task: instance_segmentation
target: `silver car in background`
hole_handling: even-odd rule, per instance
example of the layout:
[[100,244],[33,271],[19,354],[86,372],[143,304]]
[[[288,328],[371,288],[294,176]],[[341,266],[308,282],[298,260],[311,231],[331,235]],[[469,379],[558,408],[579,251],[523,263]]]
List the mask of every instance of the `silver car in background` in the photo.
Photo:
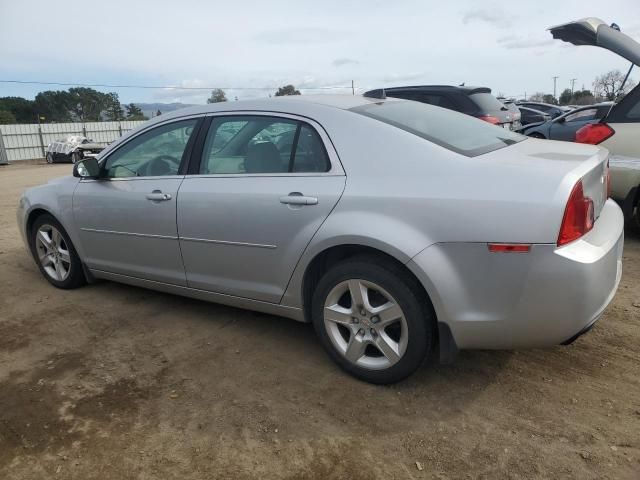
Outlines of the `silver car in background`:
[[57,288],[73,288],[100,278],[312,322],[325,349],[342,368],[361,379],[376,383],[396,382],[414,372],[437,345],[441,361],[451,361],[459,349],[504,349],[546,346],[570,342],[593,325],[614,296],[621,274],[623,219],[619,207],[608,198],[608,152],[600,147],[531,139],[453,111],[407,100],[330,95],[211,104],[160,116],[112,144],[95,159],[82,160],[74,166],[74,174],[25,191],[18,209],[19,228],[44,277]]

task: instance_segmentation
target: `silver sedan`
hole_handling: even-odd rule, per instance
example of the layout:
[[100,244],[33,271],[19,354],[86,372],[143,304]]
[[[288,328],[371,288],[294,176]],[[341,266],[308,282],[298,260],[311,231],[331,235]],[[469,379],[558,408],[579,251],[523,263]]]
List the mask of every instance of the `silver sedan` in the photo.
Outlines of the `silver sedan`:
[[451,361],[459,349],[504,349],[546,346],[570,342],[591,327],[614,296],[621,274],[623,219],[620,209],[608,197],[608,152],[600,147],[531,139],[455,112],[411,101],[388,99],[374,92],[375,99],[361,96],[328,96],[269,99],[208,105],[160,116],[112,144],[95,159],[86,159],[74,165],[74,174],[25,191],[18,209],[19,228],[44,277],[57,288],[74,288],[100,278],[312,322],[323,346],[339,366],[359,378],[374,383],[396,382],[414,372],[437,346],[441,362]]

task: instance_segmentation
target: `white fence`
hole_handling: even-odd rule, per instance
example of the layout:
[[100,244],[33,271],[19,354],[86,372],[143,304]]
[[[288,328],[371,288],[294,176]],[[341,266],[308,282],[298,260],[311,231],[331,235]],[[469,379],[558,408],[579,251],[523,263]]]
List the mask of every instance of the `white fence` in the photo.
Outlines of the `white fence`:
[[41,159],[45,158],[45,148],[50,143],[71,134],[84,136],[93,140],[97,143],[107,145],[129,131],[144,123],[144,121],[113,121],[109,122],[64,123],[52,124],[22,124],[0,125],[0,136],[3,140],[0,144],[0,158],[6,158],[10,161]]

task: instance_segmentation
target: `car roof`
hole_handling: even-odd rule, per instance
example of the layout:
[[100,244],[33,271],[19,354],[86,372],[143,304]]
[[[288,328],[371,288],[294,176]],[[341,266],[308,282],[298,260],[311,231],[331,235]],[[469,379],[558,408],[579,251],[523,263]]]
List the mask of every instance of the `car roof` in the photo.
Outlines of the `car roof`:
[[419,91],[423,90],[447,92],[455,92],[470,95],[476,93],[491,93],[491,89],[487,87],[466,86],[462,85],[458,86],[446,85],[416,85],[414,86],[405,86],[384,88],[385,92],[389,93],[404,91]]
[[313,117],[313,113],[320,110],[333,109],[347,110],[364,105],[383,102],[402,102],[406,100],[392,98],[386,99],[369,98],[362,95],[316,94],[318,95],[303,95],[262,98],[247,100],[221,102],[184,108],[160,115],[148,121],[148,125],[162,122],[168,119],[219,112],[242,112],[261,111],[287,113]]

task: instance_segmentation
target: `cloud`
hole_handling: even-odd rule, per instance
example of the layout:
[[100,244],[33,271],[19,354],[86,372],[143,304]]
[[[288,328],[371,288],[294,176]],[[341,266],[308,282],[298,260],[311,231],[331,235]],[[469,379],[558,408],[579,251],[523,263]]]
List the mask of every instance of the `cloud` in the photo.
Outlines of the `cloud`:
[[320,27],[300,27],[296,28],[287,28],[260,32],[253,37],[254,40],[260,42],[279,45],[286,44],[296,45],[305,44],[314,44],[334,42],[343,39],[347,36],[346,32]]
[[403,82],[415,80],[420,79],[425,77],[425,72],[415,72],[413,73],[407,73],[403,74],[393,73],[387,75],[382,78],[383,82]]
[[346,58],[342,57],[344,58],[338,58],[332,61],[332,65],[336,67],[339,67],[347,65],[356,65],[360,63],[359,61],[350,58]]
[[557,42],[550,38],[545,39],[537,36],[533,37],[532,36],[526,37],[520,37],[513,35],[509,35],[497,39],[498,44],[507,49],[526,49],[544,47],[556,44]]
[[488,10],[479,8],[477,9],[471,10],[464,14],[462,21],[465,24],[476,22],[483,22],[499,28],[507,28],[513,25],[513,18],[508,16],[502,11],[495,9]]

